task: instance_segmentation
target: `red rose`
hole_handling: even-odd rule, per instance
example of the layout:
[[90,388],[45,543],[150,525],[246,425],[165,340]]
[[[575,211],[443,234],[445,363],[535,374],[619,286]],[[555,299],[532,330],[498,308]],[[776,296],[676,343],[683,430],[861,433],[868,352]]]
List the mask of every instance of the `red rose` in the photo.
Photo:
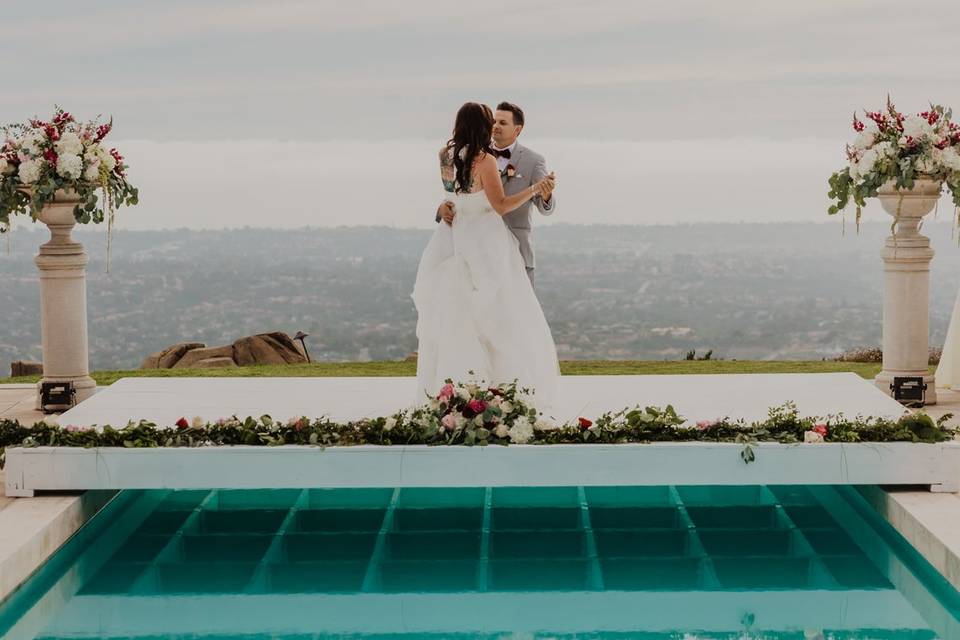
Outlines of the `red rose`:
[[827,424],[820,424],[816,424],[811,430],[816,433],[820,435],[825,437],[828,432]]
[[477,399],[468,402],[467,407],[474,415],[478,415],[482,414],[485,410],[487,405],[485,401]]
[[182,417],[177,420],[175,424],[178,428],[183,429],[185,429],[189,427],[189,422],[183,417]]
[[583,417],[579,417],[578,420],[579,425],[582,429],[586,429],[592,426],[593,422],[588,419]]

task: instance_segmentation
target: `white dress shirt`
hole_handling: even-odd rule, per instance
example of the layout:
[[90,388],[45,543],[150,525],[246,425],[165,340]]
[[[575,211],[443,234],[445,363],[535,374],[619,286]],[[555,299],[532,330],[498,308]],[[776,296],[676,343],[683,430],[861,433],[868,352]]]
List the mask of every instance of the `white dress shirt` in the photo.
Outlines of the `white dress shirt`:
[[[511,161],[512,158],[510,159],[503,157],[496,157],[497,162],[498,170],[501,174],[505,170],[507,166]],[[511,157],[515,150],[516,144],[517,146],[517,141],[516,141],[508,147],[504,149],[500,149],[493,145],[490,146],[495,150],[500,151],[510,150]]]

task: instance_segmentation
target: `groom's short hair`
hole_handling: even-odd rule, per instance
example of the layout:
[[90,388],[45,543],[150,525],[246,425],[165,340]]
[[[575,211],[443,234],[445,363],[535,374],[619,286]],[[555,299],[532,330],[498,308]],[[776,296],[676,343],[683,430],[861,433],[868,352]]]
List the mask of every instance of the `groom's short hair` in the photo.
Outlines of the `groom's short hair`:
[[498,111],[508,111],[512,113],[514,124],[522,126],[524,125],[524,112],[520,107],[512,103],[506,102],[502,102],[496,106]]

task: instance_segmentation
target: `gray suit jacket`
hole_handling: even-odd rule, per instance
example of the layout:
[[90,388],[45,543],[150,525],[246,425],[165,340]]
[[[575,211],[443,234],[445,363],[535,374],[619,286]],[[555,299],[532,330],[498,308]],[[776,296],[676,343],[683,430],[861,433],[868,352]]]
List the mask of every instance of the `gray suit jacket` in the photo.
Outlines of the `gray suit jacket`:
[[[535,266],[535,257],[530,240],[531,230],[531,208],[535,205],[542,215],[550,215],[556,210],[557,196],[553,194],[548,205],[538,196],[529,200],[519,207],[503,216],[503,221],[519,241],[519,248],[527,269],[531,271]],[[543,179],[548,173],[543,156],[517,142],[508,165],[514,167],[516,174],[512,177],[503,177],[504,191],[506,195],[513,195]]]

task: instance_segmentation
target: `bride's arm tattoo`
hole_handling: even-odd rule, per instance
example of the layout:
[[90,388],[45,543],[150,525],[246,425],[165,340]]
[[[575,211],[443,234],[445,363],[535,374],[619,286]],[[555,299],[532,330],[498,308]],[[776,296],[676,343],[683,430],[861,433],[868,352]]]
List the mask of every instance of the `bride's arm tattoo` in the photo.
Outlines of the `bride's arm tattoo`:
[[439,154],[442,180],[445,190],[449,192],[453,192],[455,187],[455,180],[456,174],[452,156],[448,148],[443,148]]

